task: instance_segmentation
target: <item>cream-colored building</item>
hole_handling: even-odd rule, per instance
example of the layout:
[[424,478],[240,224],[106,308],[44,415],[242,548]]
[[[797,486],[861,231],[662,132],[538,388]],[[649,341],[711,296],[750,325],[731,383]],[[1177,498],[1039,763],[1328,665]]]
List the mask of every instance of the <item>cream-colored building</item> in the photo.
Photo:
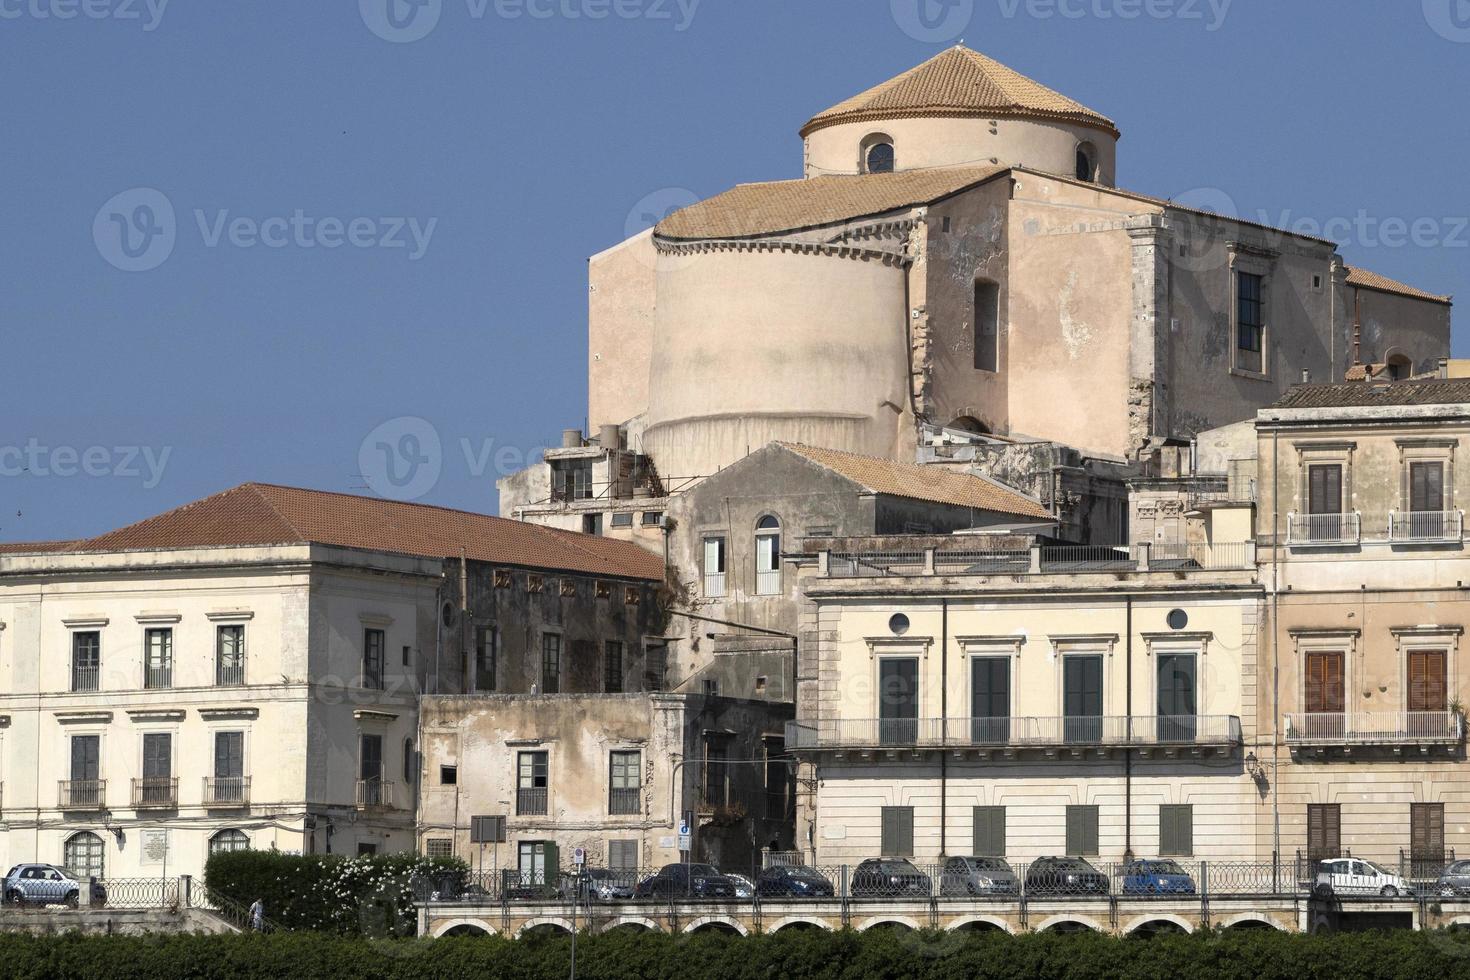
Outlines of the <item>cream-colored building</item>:
[[[419,786],[418,703],[422,692],[484,681],[485,657],[464,668],[460,644],[448,655],[445,631],[463,628],[460,557],[533,578],[560,570],[644,582],[659,578],[660,563],[641,548],[474,514],[332,493],[248,484],[88,540],[3,546],[0,559],[0,863],[62,863],[79,873],[117,879],[201,875],[211,850],[244,847],[347,854],[414,849]],[[580,677],[579,647],[569,638],[565,671]],[[558,621],[554,632],[580,638],[581,624]]]
[[1464,699],[1470,687],[1470,667],[1459,654],[1470,613],[1470,561],[1464,541],[1465,490],[1455,480],[1470,443],[1470,381],[1432,380],[1301,386],[1257,415],[1257,472],[1261,578],[1270,593],[1261,659],[1262,691],[1277,691],[1259,702],[1261,730],[1274,735],[1279,773],[1275,797],[1281,850],[1323,856],[1340,852],[1392,861],[1403,855],[1430,869],[1451,853],[1470,854],[1470,776],[1465,767]]
[[1117,861],[1133,855],[1218,859],[1254,857],[1254,842],[1241,833],[1270,811],[1247,756],[1257,737],[1257,621],[1261,597],[1252,542],[1243,539],[1179,549],[1048,548],[1022,537],[814,539],[801,563],[806,604],[798,708],[788,745],[805,762],[798,797],[798,841],[821,864],[849,864],[886,854],[933,861],[943,855],[1001,856],[1022,861],[1061,853]]

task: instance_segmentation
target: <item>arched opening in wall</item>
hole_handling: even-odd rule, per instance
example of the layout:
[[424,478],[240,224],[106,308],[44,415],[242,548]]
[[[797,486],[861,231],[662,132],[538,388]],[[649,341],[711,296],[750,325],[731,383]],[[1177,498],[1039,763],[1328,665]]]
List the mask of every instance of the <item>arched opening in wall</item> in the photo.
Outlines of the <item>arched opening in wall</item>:
[[990,429],[978,420],[970,416],[960,416],[944,427],[951,430],[978,435],[991,435]]
[[885,134],[878,133],[870,135],[863,140],[860,149],[860,168],[863,173],[870,174],[893,173],[896,168],[896,153],[893,139]]
[[1044,932],[1063,934],[1070,934],[1091,932],[1096,931],[1086,923],[1074,920],[1064,920],[1053,924],[1047,927]]
[[1186,930],[1176,922],[1161,919],[1144,922],[1129,933],[1130,937],[1146,939],[1161,935],[1181,935],[1188,934]]
[[1394,381],[1405,380],[1411,377],[1413,373],[1413,366],[1409,358],[1401,353],[1391,353],[1386,361],[1389,378]]
[[225,853],[250,849],[249,838],[244,832],[233,828],[226,828],[217,832],[208,839],[208,854]]
[[732,936],[739,936],[740,932],[733,924],[726,922],[706,922],[692,929],[690,933],[709,933]]
[[968,934],[1006,932],[1001,926],[993,922],[977,920],[962,923],[954,927],[953,932]]
[[1273,932],[1279,930],[1269,922],[1257,919],[1246,919],[1227,925],[1223,931],[1238,932]]
[[906,923],[897,921],[881,921],[868,926],[864,931],[878,932],[887,931],[897,933],[907,933],[913,931],[912,927]]
[[1000,287],[997,283],[986,280],[977,280],[974,287],[972,321],[974,325],[974,367],[978,370],[998,372],[998,340]]
[[442,934],[442,938],[488,938],[492,935],[488,930],[469,924],[460,924],[447,930]]
[[566,926],[558,923],[543,922],[525,928],[520,935],[527,937],[545,937],[568,936],[572,933]]
[[650,927],[646,923],[640,922],[620,922],[606,931],[613,932],[636,933],[643,933],[652,931]]
[[780,520],[774,516],[766,515],[757,521],[755,542],[756,566],[756,595],[781,595],[781,573]]
[[822,931],[822,927],[813,922],[803,921],[788,922],[773,931],[778,932],[782,932],[791,931],[795,932],[818,931]]
[[80,880],[85,880],[91,877],[104,878],[104,843],[101,837],[91,832],[79,832],[67,838],[64,845],[63,858],[63,866],[68,873]]
[[1078,144],[1076,151],[1076,176],[1078,180],[1092,182],[1097,179],[1097,152],[1095,147],[1091,142],[1084,142]]

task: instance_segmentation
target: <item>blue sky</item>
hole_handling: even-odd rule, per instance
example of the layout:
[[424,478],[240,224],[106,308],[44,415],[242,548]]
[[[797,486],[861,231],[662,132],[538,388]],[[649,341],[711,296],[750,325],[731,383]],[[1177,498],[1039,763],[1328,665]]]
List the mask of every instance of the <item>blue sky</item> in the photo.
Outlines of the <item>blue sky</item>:
[[[91,535],[250,479],[356,492],[382,482],[388,452],[423,462],[390,490],[442,505],[493,511],[496,477],[584,420],[586,257],[622,239],[652,202],[716,193],[737,182],[800,176],[799,126],[812,114],[915,64],[963,36],[966,42],[1115,119],[1122,130],[1119,184],[1151,194],[1225,196],[1245,218],[1346,227],[1346,259],[1437,292],[1470,296],[1470,202],[1464,171],[1470,151],[1470,0],[628,0],[412,0],[386,17],[385,0],[0,0],[5,235],[0,238],[0,541]],[[1470,353],[1463,328],[1456,328],[1455,353]]]

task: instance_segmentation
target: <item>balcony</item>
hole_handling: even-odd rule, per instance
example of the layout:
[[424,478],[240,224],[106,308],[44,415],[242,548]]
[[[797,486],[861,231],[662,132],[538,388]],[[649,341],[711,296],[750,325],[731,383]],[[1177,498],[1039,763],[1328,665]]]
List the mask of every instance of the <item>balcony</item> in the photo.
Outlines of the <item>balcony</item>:
[[609,809],[609,815],[637,815],[641,813],[640,789],[636,788],[610,788]]
[[527,788],[523,787],[517,789],[516,815],[546,815],[548,811],[548,791],[545,787],[537,788]]
[[172,687],[172,668],[171,664],[162,666],[153,666],[145,668],[144,689],[167,689]]
[[356,784],[356,806],[358,810],[386,810],[393,808],[393,795],[394,783],[380,779],[359,779]]
[[87,811],[99,811],[105,809],[106,787],[106,780],[98,779],[73,779],[59,781],[59,797],[58,808],[62,810]]
[[74,665],[71,674],[71,691],[80,693],[85,692],[97,692],[100,688],[100,667],[93,665]]
[[1414,512],[1400,513],[1391,511],[1389,515],[1389,539],[1392,544],[1441,544],[1448,543],[1459,544],[1463,538],[1463,511],[1431,512]]
[[1238,716],[1103,716],[856,720],[846,719],[788,723],[787,747],[798,750],[882,750],[943,749],[1011,752],[1021,750],[1093,749],[1130,748],[1146,750],[1163,749],[1232,748],[1242,743],[1241,725]]
[[1361,516],[1358,512],[1335,514],[1297,514],[1293,512],[1287,514],[1287,546],[1292,547],[1325,547],[1349,545],[1355,546],[1361,542]]
[[178,783],[177,777],[146,777],[132,779],[132,805],[134,809],[174,809],[178,803],[177,787]]
[[726,595],[727,581],[726,573],[720,572],[718,573],[706,573],[703,578],[703,595],[707,598],[722,598]]
[[919,551],[834,551],[826,553],[825,575],[833,579],[942,576],[1076,575],[1249,570],[1256,566],[1255,542],[1179,543],[1175,544],[1141,544],[1110,546],[1077,545],[1047,546],[1033,545],[1023,549],[948,550],[936,547]]
[[1425,751],[1431,746],[1456,746],[1464,740],[1463,720],[1457,713],[1449,711],[1427,712],[1341,713],[1303,713],[1286,715],[1286,744],[1293,749],[1312,748],[1393,747],[1418,746]]
[[203,805],[208,808],[236,808],[249,806],[250,777],[238,776],[204,777],[203,798]]
[[215,685],[221,687],[236,687],[245,685],[245,670],[243,662],[235,663],[229,663],[221,661],[216,663]]

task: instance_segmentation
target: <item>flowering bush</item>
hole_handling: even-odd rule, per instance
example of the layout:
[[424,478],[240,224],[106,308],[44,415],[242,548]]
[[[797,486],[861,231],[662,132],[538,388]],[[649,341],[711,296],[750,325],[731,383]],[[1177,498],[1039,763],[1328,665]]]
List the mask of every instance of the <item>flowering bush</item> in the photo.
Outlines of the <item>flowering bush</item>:
[[211,854],[206,865],[206,886],[211,892],[246,908],[259,899],[263,904],[265,921],[273,927],[378,937],[413,936],[416,923],[413,886],[415,876],[446,876],[468,870],[458,859],[425,858],[410,853],[352,857],[329,855],[290,855],[272,851],[236,851]]

